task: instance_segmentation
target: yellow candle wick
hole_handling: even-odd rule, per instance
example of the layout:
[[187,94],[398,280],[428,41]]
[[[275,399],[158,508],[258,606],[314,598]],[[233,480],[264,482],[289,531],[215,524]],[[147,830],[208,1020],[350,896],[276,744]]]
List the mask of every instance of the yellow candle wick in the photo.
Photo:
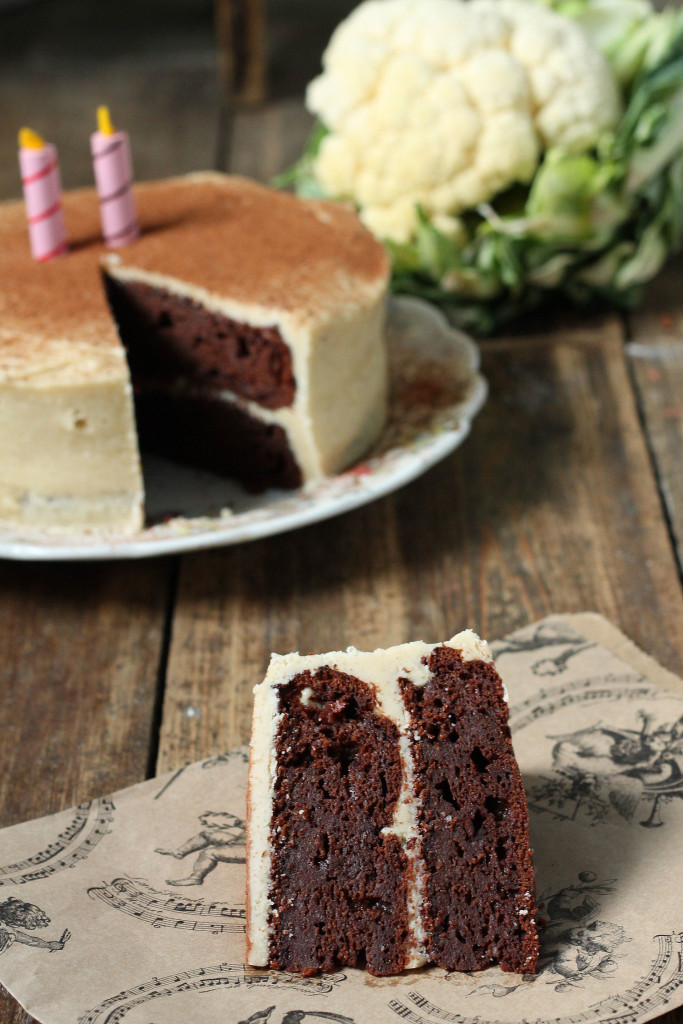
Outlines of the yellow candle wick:
[[107,106],[99,106],[97,109],[97,116],[98,130],[101,134],[108,135],[113,135],[115,130],[111,120],[109,109]]
[[21,148],[36,149],[40,149],[44,147],[45,143],[41,136],[30,128],[24,127],[20,129],[18,136],[18,143]]

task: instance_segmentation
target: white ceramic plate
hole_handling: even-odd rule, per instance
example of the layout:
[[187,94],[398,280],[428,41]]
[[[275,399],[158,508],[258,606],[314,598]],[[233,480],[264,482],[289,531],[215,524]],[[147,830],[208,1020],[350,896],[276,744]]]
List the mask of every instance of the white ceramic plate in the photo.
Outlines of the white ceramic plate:
[[419,300],[403,297],[390,299],[387,329],[391,372],[391,400],[388,424],[373,451],[360,463],[341,474],[295,492],[271,490],[257,496],[247,494],[239,485],[200,471],[191,470],[160,459],[143,457],[147,513],[151,524],[133,536],[83,534],[63,536],[0,530],[0,557],[22,560],[85,560],[148,557],[228,545],[270,536],[338,515],[386,495],[414,479],[454,450],[467,437],[472,419],[486,400],[487,384],[479,372],[479,352],[469,337],[449,326],[438,310]]

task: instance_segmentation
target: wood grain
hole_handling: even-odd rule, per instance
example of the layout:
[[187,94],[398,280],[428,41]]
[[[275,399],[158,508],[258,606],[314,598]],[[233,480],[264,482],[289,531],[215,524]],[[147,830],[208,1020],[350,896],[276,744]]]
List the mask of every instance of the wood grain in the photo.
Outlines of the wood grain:
[[0,733],[3,737],[3,769],[0,775],[0,826],[62,809],[145,778],[153,726],[157,673],[162,648],[169,563],[160,561],[140,564],[48,566],[3,564],[0,598]]
[[[3,738],[0,780],[0,827],[56,811],[142,780],[147,776],[151,741],[156,724],[155,707],[158,668],[162,649],[169,563],[162,562],[113,565],[40,565],[2,564],[0,595],[0,734]],[[0,1021],[15,1024],[30,1020],[4,992],[0,995]]]
[[630,338],[627,349],[644,428],[654,465],[680,569],[683,575],[683,313],[681,309],[681,275],[683,271],[683,260],[679,259],[670,265],[648,289],[646,303],[642,310],[629,316]]
[[225,98],[228,104],[257,104],[265,99],[267,87],[267,42],[264,0],[214,0],[215,23],[219,57],[219,73]]

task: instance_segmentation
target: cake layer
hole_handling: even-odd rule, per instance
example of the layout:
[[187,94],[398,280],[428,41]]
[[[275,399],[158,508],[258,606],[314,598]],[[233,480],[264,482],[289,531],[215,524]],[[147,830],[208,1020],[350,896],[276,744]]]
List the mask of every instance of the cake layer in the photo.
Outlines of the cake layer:
[[249,491],[258,492],[271,487],[290,489],[302,485],[301,471],[290,449],[285,431],[275,424],[258,419],[237,403],[222,399],[219,395],[194,393],[181,390],[161,390],[156,388],[139,391],[135,399],[137,424],[142,449],[221,475],[236,477]]
[[68,530],[133,533],[142,526],[143,486],[136,438],[131,385],[126,361],[102,286],[98,262],[104,250],[97,242],[100,232],[97,200],[93,192],[64,197],[69,208],[70,252],[67,256],[37,265],[30,256],[23,202],[0,203],[0,480],[0,521],[31,529],[63,531]]
[[[67,338],[99,350],[121,345],[101,283],[100,262],[120,276],[130,274],[162,287],[158,279],[182,282],[189,295],[216,309],[225,298],[255,313],[243,320],[261,324],[256,312],[282,311],[304,323],[327,321],[345,304],[366,303],[387,285],[387,261],[383,250],[349,210],[340,204],[300,200],[290,194],[273,191],[249,180],[208,172],[134,186],[142,234],[136,242],[114,253],[102,244],[98,200],[93,188],[64,192],[62,201],[70,248],[66,257],[37,265],[30,257],[23,201],[0,202],[0,324],[5,331],[26,339],[28,359],[36,361],[35,341]],[[80,379],[77,362],[72,371]]]
[[127,354],[134,385],[182,380],[191,385],[230,390],[236,395],[255,402],[268,409],[292,405],[295,391],[291,354],[276,326],[258,327],[236,321],[207,309],[194,301],[145,284],[128,281],[125,285],[106,277],[108,296]]
[[[378,243],[356,223],[354,214],[344,210],[342,220],[335,205],[301,201],[241,181],[238,190],[230,178],[224,195],[212,176],[202,176],[196,187],[212,200],[212,225],[222,220],[228,246],[235,232],[256,232],[249,240],[249,264],[253,273],[252,256],[260,252],[260,266],[275,277],[262,276],[262,298],[282,299],[282,306],[256,304],[239,268],[233,266],[235,254],[231,247],[228,262],[235,272],[235,281],[225,282],[223,295],[197,283],[198,278],[188,280],[150,269],[150,250],[160,244],[154,233],[106,260],[104,268],[111,287],[132,292],[144,287],[175,300],[176,306],[189,303],[208,331],[195,333],[196,352],[211,350],[216,321],[248,326],[274,340],[273,329],[289,353],[282,380],[295,388],[288,404],[280,404],[282,392],[268,403],[241,395],[251,405],[264,409],[262,418],[283,428],[305,484],[343,470],[368,451],[381,432],[388,408],[388,365],[384,340],[385,302],[389,268],[383,254],[374,262],[360,251],[371,248],[377,257]],[[292,230],[296,203],[300,207],[307,253],[299,250],[300,238],[291,239],[283,232]],[[170,360],[178,367],[171,333],[164,327],[156,343],[168,346]],[[286,297],[271,290],[274,279],[289,280],[292,290]],[[271,224],[255,224],[263,192],[263,219],[272,214]],[[180,378],[185,386],[192,387],[197,375],[192,368]],[[351,261],[354,256],[361,261],[358,274]],[[303,304],[295,307],[291,299],[298,294]],[[216,271],[212,267],[206,280],[212,282]],[[237,394],[231,385],[228,398]]]
[[534,971],[538,950],[534,918],[533,876],[524,793],[511,745],[504,688],[485,644],[468,630],[442,645],[415,643],[370,653],[349,650],[316,656],[273,657],[265,680],[255,690],[248,807],[247,898],[248,961],[306,973],[332,969],[332,964],[366,964],[369,971],[380,976],[430,962],[449,969],[476,970],[498,963],[504,970]]
[[[200,380],[205,370],[211,369],[210,360],[197,368],[190,361],[185,374],[165,328],[152,340],[142,338],[133,347],[132,361],[136,392],[145,393],[154,378],[148,363],[146,374],[140,369],[145,360],[144,351],[153,350],[153,360],[163,361],[163,346],[168,345],[168,359],[174,367],[173,390],[197,393],[200,389],[211,399],[221,396],[227,401],[238,401],[251,417],[285,431],[288,446],[300,473],[300,482],[310,483],[344,469],[367,452],[380,433],[386,419],[388,374],[387,357],[383,336],[385,312],[383,282],[377,282],[372,301],[340,303],[337,316],[305,323],[283,310],[254,310],[224,298],[219,306],[209,305],[216,299],[171,279],[140,280],[136,273],[107,267],[112,293],[144,288],[169,296],[177,304],[191,303],[199,320],[210,328],[207,334],[195,334],[196,350],[212,350],[212,332],[217,321],[224,324],[228,333],[230,323],[241,327],[250,316],[250,337],[266,336],[272,343],[274,327],[287,352],[285,377],[295,387],[291,404],[269,407],[272,403],[254,401]],[[278,364],[283,365],[279,348],[275,353]],[[199,465],[204,457],[202,449],[198,453]]]
[[366,965],[373,974],[396,973],[404,968],[409,934],[407,878],[408,859],[398,837],[389,833],[403,782],[398,729],[391,720],[377,713],[377,697],[372,685],[328,667],[314,672],[299,673],[281,687],[279,694],[281,712],[275,741],[277,772],[274,787],[271,832],[279,837],[272,854],[270,899],[277,924],[271,935],[269,963],[274,968],[308,974],[321,970],[332,971],[339,961],[351,966]]
[[450,970],[477,970],[494,963],[509,971],[528,972],[537,944],[532,922],[528,922],[533,892],[533,869],[529,845],[525,794],[511,744],[500,679],[492,663],[465,659],[459,650],[448,646],[434,648],[428,659],[429,678],[423,684],[401,679],[401,687],[412,731],[411,749],[420,797],[417,814],[423,875],[422,922],[425,935],[424,954],[429,961]]
[[[263,325],[260,312],[272,319],[273,309],[308,328],[337,316],[341,306],[368,303],[386,284],[389,266],[384,251],[349,208],[334,202],[300,199],[288,193],[272,190],[248,179],[207,172],[161,182],[137,185],[135,191],[142,231],[138,241],[106,257],[107,270],[121,278],[129,274],[141,281],[161,287],[167,282],[185,282],[187,296],[219,311],[224,298],[251,311],[243,320]],[[65,205],[65,215],[69,226],[69,207]]]

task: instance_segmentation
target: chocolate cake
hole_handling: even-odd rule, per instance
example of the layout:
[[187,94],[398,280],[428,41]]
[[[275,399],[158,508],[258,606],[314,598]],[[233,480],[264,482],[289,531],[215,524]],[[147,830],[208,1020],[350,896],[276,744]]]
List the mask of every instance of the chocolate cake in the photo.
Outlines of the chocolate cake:
[[142,524],[143,491],[138,445],[169,457],[240,479],[248,488],[297,487],[341,470],[363,455],[378,435],[385,419],[387,378],[383,325],[388,266],[384,251],[350,211],[337,204],[302,200],[243,179],[216,174],[200,174],[136,187],[142,233],[139,240],[113,254],[101,244],[97,195],[91,189],[68,193],[62,198],[71,251],[65,257],[40,265],[30,260],[23,203],[0,203],[0,503],[0,522],[43,529],[136,531]]
[[534,881],[524,789],[511,744],[505,691],[486,644],[469,630],[442,644],[412,643],[367,654],[354,649],[315,656],[273,656],[264,682],[256,686],[249,772],[247,870],[247,960],[253,965],[306,974],[334,970],[336,965],[361,966],[380,977],[429,963],[460,972],[478,970],[497,964],[505,971],[535,972],[538,953],[534,899]]

